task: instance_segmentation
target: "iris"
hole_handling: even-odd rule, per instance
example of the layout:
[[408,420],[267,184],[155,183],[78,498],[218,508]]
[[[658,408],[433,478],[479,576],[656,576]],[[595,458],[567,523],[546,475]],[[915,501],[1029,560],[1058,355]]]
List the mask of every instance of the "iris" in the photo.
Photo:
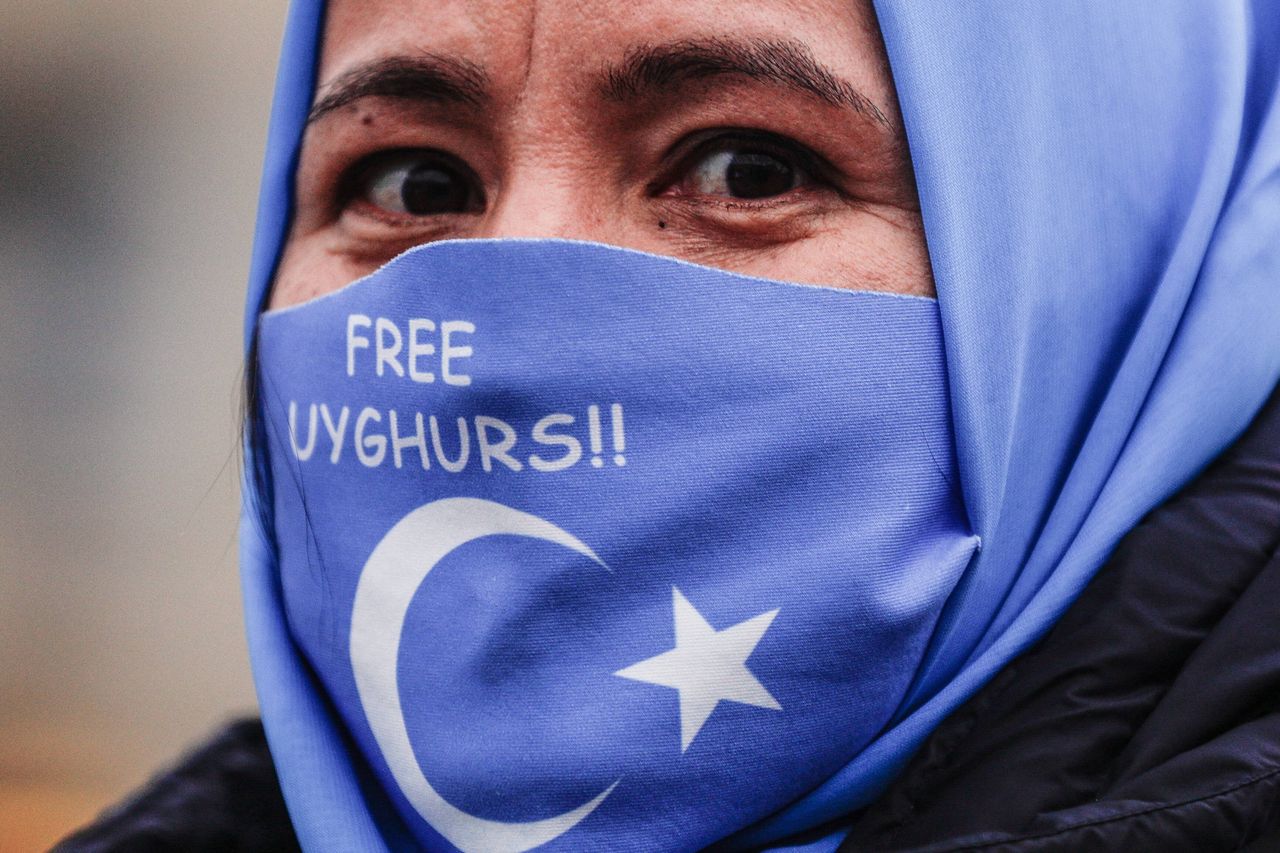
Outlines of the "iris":
[[370,203],[383,210],[415,216],[465,212],[477,207],[478,192],[475,181],[464,169],[440,158],[418,154],[404,155],[372,164],[365,173],[366,188],[365,197]]
[[694,169],[693,186],[700,193],[748,199],[764,198],[779,195],[796,187],[799,182],[799,172],[792,164],[769,152],[735,149],[728,149],[715,152],[701,160]]

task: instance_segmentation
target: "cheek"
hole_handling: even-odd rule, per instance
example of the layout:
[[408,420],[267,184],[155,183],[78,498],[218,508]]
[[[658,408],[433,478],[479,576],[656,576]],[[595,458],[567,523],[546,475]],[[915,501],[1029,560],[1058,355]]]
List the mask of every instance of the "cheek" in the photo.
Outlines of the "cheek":
[[[926,296],[936,295],[919,213],[886,206],[870,210],[851,210],[830,216],[829,220],[798,239],[765,247],[732,246],[694,233],[676,218],[664,222],[663,214],[624,205],[594,219],[595,227],[572,228],[573,236],[670,256],[739,273],[801,283]],[[366,262],[327,245],[324,232],[289,239],[274,283],[269,307],[278,308],[301,303],[342,287],[376,269],[387,258]]]
[[290,238],[286,245],[272,288],[268,306],[271,310],[301,303],[340,288],[365,274],[344,257],[327,251],[319,234],[302,239]]
[[936,297],[936,291],[919,213],[895,209],[884,215],[872,213],[862,215],[858,227],[845,235],[823,235],[821,250],[834,283],[847,288],[890,292],[919,296]]
[[918,213],[896,209],[872,212],[860,211],[835,216],[805,237],[759,249],[706,249],[672,252],[668,246],[666,253],[685,257],[695,262],[736,272],[792,282],[931,297],[936,295],[921,222]]

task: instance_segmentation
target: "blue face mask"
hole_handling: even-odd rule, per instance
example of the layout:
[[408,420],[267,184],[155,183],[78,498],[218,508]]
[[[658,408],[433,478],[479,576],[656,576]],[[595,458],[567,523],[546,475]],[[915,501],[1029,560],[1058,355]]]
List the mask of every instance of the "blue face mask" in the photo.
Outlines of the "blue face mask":
[[429,849],[524,850],[545,843],[568,850],[695,849],[762,819],[819,785],[860,752],[891,719],[918,668],[944,602],[976,549],[959,496],[937,304],[932,300],[767,281],[606,246],[548,240],[450,242],[420,247],[340,292],[262,317],[261,374],[283,599],[290,627],[366,761],[413,836]]

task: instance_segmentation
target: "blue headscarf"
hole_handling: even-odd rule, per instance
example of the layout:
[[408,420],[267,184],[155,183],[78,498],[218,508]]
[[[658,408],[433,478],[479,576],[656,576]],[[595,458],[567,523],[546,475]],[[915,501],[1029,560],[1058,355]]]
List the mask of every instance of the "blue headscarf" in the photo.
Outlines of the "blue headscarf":
[[[998,670],[1042,635],[1089,580],[1123,533],[1222,450],[1248,423],[1280,376],[1280,6],[1263,0],[1211,4],[1108,3],[1069,11],[1052,4],[875,4],[907,130],[941,312],[962,489],[971,524],[984,543],[949,600],[909,693],[886,730],[825,785],[737,838],[741,846],[760,845],[849,813],[872,800],[931,730]],[[270,534],[258,522],[256,484],[247,477],[241,551],[247,628],[262,713],[290,812],[305,848],[379,851],[400,845],[388,808],[351,758],[343,730],[288,632]],[[271,123],[246,312],[246,345],[251,341],[290,221],[296,154],[313,93],[323,15],[323,0],[294,0],[290,9]]]

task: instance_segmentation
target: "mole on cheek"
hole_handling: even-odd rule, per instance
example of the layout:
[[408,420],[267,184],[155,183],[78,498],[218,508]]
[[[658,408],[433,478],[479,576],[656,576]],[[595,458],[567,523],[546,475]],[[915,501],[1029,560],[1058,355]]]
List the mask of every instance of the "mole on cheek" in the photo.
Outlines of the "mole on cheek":
[[361,118],[362,125],[366,126],[372,126],[374,122],[374,117],[369,114],[364,114]]

